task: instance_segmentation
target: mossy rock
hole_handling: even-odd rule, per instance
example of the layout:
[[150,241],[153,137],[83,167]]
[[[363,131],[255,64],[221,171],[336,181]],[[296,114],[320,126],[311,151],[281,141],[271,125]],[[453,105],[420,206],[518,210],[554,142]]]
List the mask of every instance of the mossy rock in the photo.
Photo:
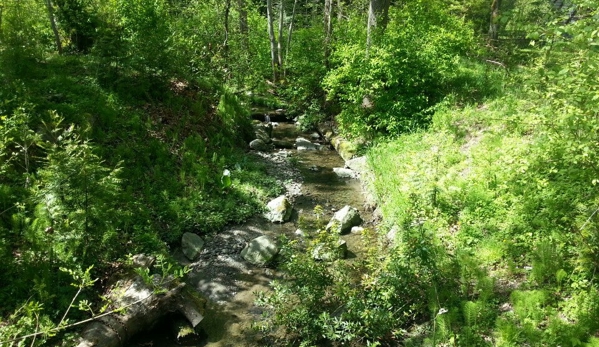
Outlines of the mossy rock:
[[349,160],[353,158],[357,151],[357,145],[340,137],[334,137],[331,142],[333,146],[338,153],[345,161]]

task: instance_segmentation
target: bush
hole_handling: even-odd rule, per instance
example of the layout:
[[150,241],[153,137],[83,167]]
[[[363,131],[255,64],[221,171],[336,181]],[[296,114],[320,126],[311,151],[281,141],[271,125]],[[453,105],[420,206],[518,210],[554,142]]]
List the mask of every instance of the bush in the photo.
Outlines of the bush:
[[394,137],[402,133],[413,131],[429,123],[431,112],[430,108],[457,89],[463,88],[468,81],[481,77],[469,78],[471,71],[460,67],[461,57],[472,51],[474,40],[473,32],[465,22],[449,14],[442,4],[435,1],[422,0],[407,6],[392,7],[389,14],[391,19],[385,32],[366,53],[365,47],[355,41],[339,44],[332,58],[335,66],[327,75],[323,83],[329,98],[339,100],[343,109],[337,119],[342,129],[349,133],[356,134],[384,135]]

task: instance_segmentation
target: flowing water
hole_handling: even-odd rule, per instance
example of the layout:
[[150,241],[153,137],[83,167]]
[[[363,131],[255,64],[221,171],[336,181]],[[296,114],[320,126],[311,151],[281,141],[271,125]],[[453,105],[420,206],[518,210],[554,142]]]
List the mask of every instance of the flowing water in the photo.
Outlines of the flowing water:
[[[257,291],[269,291],[269,283],[280,276],[276,269],[255,267],[244,262],[235,250],[235,254],[225,257],[218,256],[216,260],[202,266],[193,267],[188,282],[209,299],[204,318],[198,329],[200,333],[191,337],[177,340],[172,330],[173,322],[181,317],[169,316],[144,336],[139,336],[130,343],[128,347],[151,347],[200,346],[212,347],[263,346],[272,345],[273,341],[256,332],[251,325],[260,318],[262,310],[254,305]],[[340,179],[333,171],[333,167],[344,167],[344,161],[326,144],[322,150],[305,151],[287,150],[286,156],[299,170],[303,179],[301,194],[294,198],[294,213],[290,222],[275,225],[257,216],[241,226],[234,227],[221,237],[239,238],[245,240],[264,234],[275,237],[284,234],[291,238],[297,238],[294,232],[301,226],[313,223],[316,219],[312,212],[318,204],[324,208],[324,221],[328,221],[336,210],[348,205],[358,209],[364,221],[370,221],[372,216],[364,207],[365,203],[359,180],[352,179]],[[293,124],[283,122],[273,130],[273,138],[293,143],[298,136],[310,139],[310,134],[301,134]],[[341,236],[348,244],[348,262],[361,254],[361,236],[352,233]]]

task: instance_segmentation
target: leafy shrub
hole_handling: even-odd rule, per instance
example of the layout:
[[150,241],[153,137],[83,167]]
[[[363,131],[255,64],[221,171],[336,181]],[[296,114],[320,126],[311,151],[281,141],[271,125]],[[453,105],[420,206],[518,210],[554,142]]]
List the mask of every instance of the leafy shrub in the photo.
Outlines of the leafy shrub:
[[429,271],[416,260],[433,261],[429,256],[430,246],[422,239],[406,241],[406,247],[412,247],[413,252],[398,248],[385,255],[379,252],[374,234],[367,231],[365,243],[373,247],[365,252],[370,256],[355,265],[339,260],[315,260],[314,252],[321,247],[336,249],[338,236],[319,229],[304,247],[296,241],[287,242],[282,252],[283,257],[281,267],[285,274],[284,279],[273,283],[273,292],[269,294],[262,293],[258,300],[259,304],[270,309],[266,314],[265,320],[258,327],[266,331],[275,326],[284,326],[290,340],[297,339],[307,346],[324,340],[348,343],[363,340],[376,344],[379,340],[389,342],[403,337],[403,329],[418,319],[426,303],[421,296],[422,292],[432,295],[431,281],[444,276]]
[[[355,42],[340,45],[332,56],[336,67],[328,73],[323,83],[329,98],[336,98],[341,102],[343,109],[338,118],[340,126],[349,133],[394,136],[414,130],[428,123],[430,119],[430,108],[453,91],[453,86],[463,84],[470,71],[460,71],[460,56],[465,54],[471,49],[473,42],[473,35],[467,24],[447,12],[439,2],[424,0],[405,6],[399,6],[390,10],[390,22],[383,36],[378,38],[380,42],[370,47],[367,55],[363,46]],[[458,72],[464,72],[464,75],[457,75]]]

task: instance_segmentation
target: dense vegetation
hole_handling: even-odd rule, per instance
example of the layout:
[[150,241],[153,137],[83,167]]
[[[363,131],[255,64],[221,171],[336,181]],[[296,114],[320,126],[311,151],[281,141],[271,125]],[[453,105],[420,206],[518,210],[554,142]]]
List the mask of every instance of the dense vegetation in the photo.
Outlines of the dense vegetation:
[[[323,85],[343,106],[337,120],[347,135],[373,141],[366,150],[375,176],[372,186],[384,218],[377,235],[364,235],[372,246],[368,257],[357,264],[338,261],[327,265],[312,259],[310,248],[323,241],[321,234],[306,252],[296,251],[287,252],[285,266],[289,277],[275,284],[275,294],[263,297],[260,303],[275,310],[262,328],[269,329],[271,324],[287,326],[289,337],[307,346],[326,340],[373,345],[386,345],[535,346],[595,346],[598,342],[599,287],[595,276],[597,268],[597,199],[596,188],[597,100],[597,3],[586,2],[561,13],[547,4],[512,3],[511,13],[500,20],[508,24],[491,50],[477,50],[466,24],[455,17],[442,21],[443,29],[434,26],[451,13],[428,2],[426,14],[414,3],[390,9],[390,21],[384,37],[365,60],[339,48],[340,65],[326,75]],[[371,108],[364,107],[361,99],[367,94],[375,103]],[[383,236],[389,229],[395,231],[390,242]],[[442,38],[442,47],[434,47],[436,37]],[[509,32],[509,25],[524,32]],[[488,66],[476,62],[485,59]]]
[[[279,185],[266,175],[263,165],[243,153],[244,145],[253,135],[248,110],[235,92],[235,85],[222,82],[233,78],[224,74],[218,13],[203,10],[208,4],[196,3],[173,7],[166,3],[150,1],[121,2],[56,1],[55,17],[60,29],[63,54],[57,54],[46,7],[37,1],[7,1],[2,4],[0,91],[0,272],[2,279],[0,289],[0,341],[55,327],[85,317],[87,313],[70,310],[70,317],[63,317],[80,285],[90,286],[90,279],[99,278],[94,288],[87,288],[76,298],[96,305],[102,284],[128,255],[141,252],[164,253],[187,231],[203,234],[217,231],[227,224],[239,222],[260,211],[266,197],[280,193]],[[207,32],[199,34],[185,23],[192,20]],[[35,337],[35,344],[43,344],[54,333]],[[229,169],[231,182],[222,177],[225,169]],[[32,338],[18,343],[33,344]]]
[[[289,344],[316,345],[326,340],[359,345],[521,345],[590,346],[598,344],[599,284],[595,278],[599,256],[597,173],[599,82],[597,1],[452,0],[368,1],[266,1],[78,0],[0,1],[0,303],[0,342],[37,332],[44,333],[15,341],[13,345],[69,345],[75,330],[60,328],[102,310],[98,296],[105,281],[131,253],[166,254],[184,232],[210,233],[259,212],[265,199],[281,192],[260,164],[242,151],[252,135],[249,106],[284,106],[307,127],[333,120],[342,134],[361,143],[374,171],[373,188],[383,216],[381,225],[363,235],[371,246],[363,261],[320,263],[290,241],[279,259],[288,276],[273,285],[274,292],[259,299],[271,312],[259,328],[285,327]],[[316,231],[315,243],[336,242],[336,236]],[[384,235],[392,228],[397,234],[390,243]],[[232,181],[222,174],[229,169]]]

